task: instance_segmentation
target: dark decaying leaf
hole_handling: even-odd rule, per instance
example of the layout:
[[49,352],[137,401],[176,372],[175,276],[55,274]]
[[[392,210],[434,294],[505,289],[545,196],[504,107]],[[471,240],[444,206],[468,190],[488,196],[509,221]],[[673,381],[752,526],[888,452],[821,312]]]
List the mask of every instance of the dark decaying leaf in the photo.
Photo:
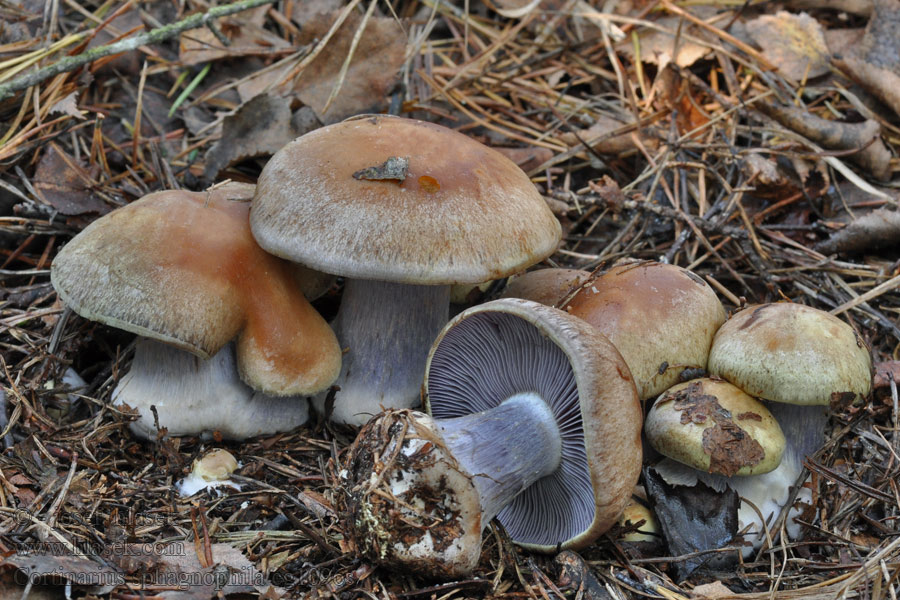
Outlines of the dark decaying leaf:
[[[644,468],[645,487],[658,518],[671,555],[679,556],[722,547],[730,542],[737,528],[737,512],[739,501],[738,494],[729,488],[720,493],[700,482],[693,486],[669,485],[652,467]],[[710,559],[711,554],[673,562],[674,573],[679,581],[683,580]]]
[[243,104],[234,114],[224,119],[222,138],[211,147],[206,157],[205,177],[212,182],[221,171],[229,166],[246,159],[273,154],[293,139],[321,125],[308,107],[304,107],[292,114],[290,98],[284,98],[262,94]]
[[69,216],[91,213],[104,214],[112,208],[92,193],[91,188],[98,171],[95,166],[89,169],[55,144],[49,144],[38,165],[35,176],[34,187],[43,200],[61,214]]
[[611,595],[592,572],[590,567],[578,553],[568,550],[560,553],[555,559],[560,571],[558,578],[558,587],[562,590],[572,590],[585,600],[612,600]]

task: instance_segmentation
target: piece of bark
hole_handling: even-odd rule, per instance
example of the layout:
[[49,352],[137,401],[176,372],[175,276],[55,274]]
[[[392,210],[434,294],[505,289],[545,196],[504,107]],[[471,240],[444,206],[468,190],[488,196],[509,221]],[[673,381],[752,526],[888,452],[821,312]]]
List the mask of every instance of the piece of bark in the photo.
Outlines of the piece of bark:
[[849,123],[833,121],[821,118],[798,108],[762,102],[756,104],[760,111],[783,125],[827,149],[834,150],[860,150],[846,157],[882,181],[889,179],[891,174],[890,165],[891,153],[880,137],[881,125],[872,119],[859,123]]

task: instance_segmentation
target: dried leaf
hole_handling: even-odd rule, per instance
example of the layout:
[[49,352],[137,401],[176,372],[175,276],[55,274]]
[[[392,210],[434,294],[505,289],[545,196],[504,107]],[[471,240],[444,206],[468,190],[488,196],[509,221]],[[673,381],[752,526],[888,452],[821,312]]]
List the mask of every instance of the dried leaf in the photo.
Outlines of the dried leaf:
[[212,146],[206,156],[205,178],[210,181],[214,180],[222,170],[242,160],[273,154],[293,139],[321,125],[307,106],[292,114],[290,108],[291,99],[260,95],[243,104],[234,114],[224,119],[222,138]]
[[[704,57],[711,51],[709,47],[686,40],[684,34],[703,39],[703,33],[694,26],[684,22],[679,17],[667,17],[656,20],[656,24],[668,31],[661,31],[654,29],[641,30],[639,37],[640,57],[642,62],[655,64],[662,68],[674,60],[675,64],[682,67],[688,67]],[[619,50],[627,56],[634,58],[635,54],[635,47],[633,41],[629,38],[618,46]],[[677,35],[680,26],[682,35]]]
[[[185,588],[181,590],[162,592],[158,596],[167,600],[204,600],[215,597],[218,592],[224,597],[235,594],[250,594],[263,593],[273,587],[265,576],[237,549],[227,544],[217,543],[211,545],[210,549],[213,560],[212,567],[203,567],[193,547],[180,543],[175,543],[163,549],[158,570],[153,577],[161,582],[170,581]],[[280,597],[284,592],[275,588]]]
[[55,114],[59,113],[68,115],[80,119],[84,119],[84,112],[77,108],[77,101],[78,91],[69,94],[54,104],[50,109],[49,114]]
[[[381,112],[388,106],[388,94],[395,83],[406,55],[406,35],[400,25],[392,18],[369,18],[355,51],[338,94],[324,113],[325,106],[335,86],[362,17],[353,13],[344,22],[317,58],[310,63],[295,80],[293,89],[299,99],[312,108],[325,124],[333,123],[355,114],[370,112]],[[324,36],[336,18],[338,13],[317,16],[304,25],[300,42],[309,43]]]
[[829,72],[828,58],[829,52],[822,29],[818,22],[806,13],[794,14],[782,10],[775,15],[765,15],[747,23],[747,30],[762,50],[763,56],[776,66],[784,76],[796,81],[818,77]]
[[195,29],[181,34],[179,58],[184,65],[192,65],[222,59],[220,58],[271,54],[273,50],[288,49],[292,46],[286,41],[262,27],[268,6],[264,6],[238,13],[232,17],[219,19],[217,25],[222,33],[229,41],[229,45],[225,46],[210,29]]
[[720,581],[717,580],[713,582],[696,586],[692,591],[692,597],[698,600],[718,600],[722,598],[732,597],[736,594],[728,588]]
[[826,240],[816,245],[816,250],[825,254],[868,251],[873,249],[900,245],[900,213],[892,207],[883,207],[857,217],[842,229],[834,233]]
[[89,170],[54,144],[50,144],[45,151],[38,165],[35,176],[34,186],[40,197],[61,214],[69,216],[91,213],[104,214],[110,210],[109,206],[93,194],[91,190],[95,179],[99,171],[95,168]]

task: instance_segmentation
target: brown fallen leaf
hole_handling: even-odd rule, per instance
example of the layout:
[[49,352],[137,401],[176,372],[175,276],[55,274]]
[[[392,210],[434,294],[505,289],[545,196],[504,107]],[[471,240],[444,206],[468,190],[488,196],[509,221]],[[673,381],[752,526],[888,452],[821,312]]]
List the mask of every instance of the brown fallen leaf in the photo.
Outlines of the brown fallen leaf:
[[862,28],[836,28],[825,30],[824,35],[829,52],[833,55],[842,55],[847,53],[860,44],[866,31]]
[[185,66],[208,62],[229,57],[260,55],[269,55],[278,50],[290,50],[290,43],[263,28],[268,5],[259,7],[238,13],[231,17],[219,19],[217,25],[221,32],[229,41],[229,45],[224,45],[209,28],[192,29],[182,34],[180,40],[179,59]]
[[859,216],[827,239],[817,244],[814,248],[819,252],[826,254],[867,251],[880,248],[900,245],[900,212],[889,205]]
[[[397,81],[398,74],[406,56],[406,34],[394,18],[369,17],[351,59],[348,68],[341,81],[341,72],[363,17],[352,12],[322,51],[294,80],[293,91],[299,99],[312,108],[325,124],[333,123],[355,114],[370,112],[382,112],[388,105],[388,94]],[[334,13],[316,15],[304,25],[299,42],[306,45],[325,36],[338,16]],[[340,81],[340,91],[325,109],[333,90]]]
[[290,109],[291,99],[273,96],[260,95],[243,104],[234,114],[227,117],[223,120],[221,139],[207,151],[204,175],[208,181],[214,181],[222,170],[242,160],[273,154],[293,139],[320,126],[320,122],[308,107],[304,107],[292,114]]
[[829,72],[829,52],[822,29],[817,20],[805,13],[795,14],[780,10],[776,15],[764,15],[747,23],[748,32],[760,48],[763,56],[776,66],[782,75],[795,81],[801,81],[821,76]]
[[726,587],[721,581],[717,580],[713,582],[696,586],[691,592],[691,597],[700,600],[717,600],[735,596],[735,592]]
[[827,149],[836,150],[860,150],[849,155],[848,159],[859,165],[880,180],[888,180],[891,175],[890,161],[893,156],[881,138],[881,126],[877,121],[869,120],[859,123],[850,123],[834,121],[820,118],[800,108],[783,106],[760,101],[757,105],[760,111],[779,122],[783,126],[796,132]]
[[267,578],[237,549],[225,543],[211,543],[210,550],[213,560],[212,567],[203,567],[192,545],[181,543],[175,543],[163,549],[157,571],[153,573],[149,580],[160,585],[179,586],[179,590],[157,592],[158,596],[167,600],[203,600],[216,597],[218,593],[223,597],[239,594],[250,594],[269,593],[271,597],[280,598],[285,592],[270,584]]
[[86,167],[55,144],[50,143],[40,159],[34,179],[34,187],[40,198],[61,214],[71,216],[89,213],[104,214],[112,209],[91,191],[100,169],[96,165],[90,168]]
[[80,119],[84,119],[85,117],[83,112],[77,108],[77,102],[78,92],[74,91],[64,97],[55,103],[50,109],[50,114],[65,114]]
[[[631,124],[601,114],[592,125],[585,129],[581,129],[577,133],[567,132],[560,134],[559,139],[570,146],[579,145],[583,142],[588,144],[597,152],[603,154],[618,154],[637,148],[630,133],[614,135],[615,130],[627,127]],[[648,146],[655,147],[657,142],[651,138],[642,139]]]
[[882,101],[900,116],[900,0],[874,0],[874,13],[870,19],[861,43],[845,55],[834,57],[833,64],[851,79]]
[[[661,31],[654,29],[640,29],[638,35],[641,61],[646,63],[655,64],[662,68],[674,60],[675,64],[681,67],[689,67],[712,51],[708,46],[696,43],[685,39],[684,33],[696,38],[704,39],[705,33],[695,26],[686,22],[682,22],[679,17],[665,17],[656,20],[655,24],[667,30]],[[623,54],[634,59],[636,52],[634,41],[629,38],[616,46]],[[679,38],[677,34],[680,29],[682,34]]]

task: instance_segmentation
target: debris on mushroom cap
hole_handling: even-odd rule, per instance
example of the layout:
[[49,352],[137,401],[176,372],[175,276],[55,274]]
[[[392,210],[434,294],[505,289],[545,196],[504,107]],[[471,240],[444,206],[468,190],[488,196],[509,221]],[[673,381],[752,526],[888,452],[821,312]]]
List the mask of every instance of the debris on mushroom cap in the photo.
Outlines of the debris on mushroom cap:
[[847,324],[829,313],[803,305],[785,302],[750,306],[733,315],[717,333],[710,352],[709,372],[729,381],[753,396],[776,402],[807,405],[847,404],[868,397],[872,383],[872,362],[870,352],[864,340]]
[[384,565],[413,570],[441,578],[460,577],[472,572],[480,557],[482,523],[480,502],[471,474],[464,471],[442,443],[430,417],[411,410],[389,410],[373,419],[363,427],[344,460],[336,495],[336,502],[347,538],[354,541],[357,551]]
[[52,281],[64,302],[81,316],[165,342],[207,359],[236,337],[240,375],[253,387],[277,395],[312,393],[327,387],[337,376],[340,365],[340,348],[330,327],[302,296],[287,263],[265,253],[254,241],[248,225],[249,199],[254,187],[231,183],[205,192],[167,191],[150,194],[93,222],[61,250],[51,266]]
[[678,266],[651,262],[616,266],[587,283],[562,308],[593,325],[611,340],[621,353],[632,372],[642,401],[654,397],[678,382],[681,373],[687,369],[705,369],[713,336],[725,320],[725,312],[714,291],[698,276]]
[[550,306],[554,306],[564,299],[567,294],[574,291],[591,276],[590,272],[576,269],[554,268],[529,271],[511,278],[501,297],[508,298],[520,298],[534,301]]
[[433,417],[410,411],[390,411],[372,420],[357,437],[341,471],[338,497],[348,537],[363,554],[380,563],[416,569],[438,577],[456,577],[470,573],[479,560],[481,530],[496,513],[515,543],[545,552],[585,546],[614,524],[629,498],[640,471],[640,409],[634,385],[623,359],[609,342],[585,323],[558,310],[520,299],[504,299],[473,307],[450,322],[433,345],[424,388]]
[[[513,274],[555,252],[562,228],[528,177],[510,159],[458,132],[428,122],[382,115],[371,115],[351,119],[312,131],[277,151],[260,175],[251,213],[252,232],[263,248],[274,254],[325,272],[355,278],[421,284],[477,283]],[[408,158],[405,169],[389,178],[353,177],[366,169],[383,166],[390,158]]]
[[647,415],[644,430],[650,444],[662,454],[700,470],[727,476],[760,474],[774,470],[780,463],[786,445],[785,437],[775,419],[765,406],[730,383],[711,379],[699,379],[673,386],[658,398]]
[[203,456],[194,460],[190,475],[178,483],[179,494],[183,496],[190,496],[204,489],[212,489],[224,486],[240,490],[240,486],[236,483],[229,480],[230,476],[239,466],[235,457],[225,449],[214,449]]

